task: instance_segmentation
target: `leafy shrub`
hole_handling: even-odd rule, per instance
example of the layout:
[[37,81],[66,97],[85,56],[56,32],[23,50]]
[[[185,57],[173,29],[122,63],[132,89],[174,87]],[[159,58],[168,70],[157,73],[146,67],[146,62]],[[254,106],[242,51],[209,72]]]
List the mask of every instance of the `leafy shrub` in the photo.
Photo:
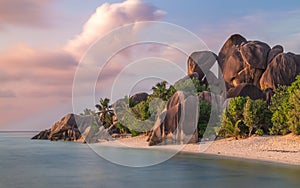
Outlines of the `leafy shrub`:
[[231,100],[229,106],[227,109],[225,109],[221,119],[221,126],[219,134],[219,136],[228,137],[235,137],[236,139],[239,137],[243,137],[245,136],[247,132],[247,128],[243,122],[243,113],[246,100],[244,97],[237,97],[232,99]]
[[150,115],[149,107],[149,103],[145,101],[143,101],[139,103],[138,104],[131,108],[131,112],[133,113],[136,118],[143,121],[149,118],[151,114]]
[[207,127],[208,122],[209,122],[211,111],[211,104],[205,101],[199,101],[199,112],[198,129],[199,137],[202,138],[205,131]]
[[267,132],[271,124],[271,117],[272,115],[265,102],[261,100],[253,100],[248,97],[247,98],[241,97],[236,97],[231,100],[228,108],[224,112],[222,116],[221,128],[218,136],[229,137],[236,137],[234,138],[249,136],[254,132],[258,131],[259,134],[263,134]]
[[300,120],[299,116],[300,108],[300,104],[299,100],[300,94],[300,76],[297,76],[296,80],[289,87],[285,86],[279,86],[276,90],[275,88],[275,93],[272,98],[271,103],[270,109],[273,113],[272,118],[273,127],[270,130],[270,134],[277,135],[284,135],[291,132],[298,135],[300,134]]
[[127,127],[123,125],[119,122],[118,121],[115,125],[117,129],[118,128],[121,134],[125,134],[130,133],[130,131]]
[[291,105],[291,109],[288,113],[288,121],[287,123],[289,127],[289,130],[293,133],[297,135],[300,135],[300,90],[297,90],[290,96],[289,101]]
[[119,122],[114,125],[119,129],[119,130],[121,134],[128,134],[129,132],[132,136],[136,136],[140,133],[132,129],[130,129],[125,126]]
[[271,104],[269,107],[270,111],[273,113],[272,116],[271,120],[273,125],[269,130],[271,135],[284,135],[290,132],[287,123],[288,119],[287,115],[290,108],[289,99],[288,87],[286,86],[280,86],[274,90],[274,95],[273,95],[271,100]]
[[243,113],[243,120],[244,124],[248,127],[249,131],[249,136],[251,136],[252,132],[256,130],[257,129],[266,130],[267,132],[271,124],[271,117],[272,115],[270,111],[267,106],[265,101],[258,99],[260,100],[252,100],[248,97],[247,96],[246,101]]
[[204,91],[208,91],[208,89],[205,85],[201,85],[199,79],[195,78],[190,78],[192,79],[187,79],[187,80],[175,83],[174,88],[178,91],[183,91],[191,95],[196,95],[201,92]]
[[256,135],[262,136],[264,133],[265,132],[261,129],[257,129],[255,132]]
[[299,75],[296,79],[296,81],[292,83],[292,85],[288,88],[289,96],[290,94],[289,98],[288,103],[289,101],[290,108],[287,114],[287,124],[291,132],[297,135],[300,135],[300,77]]

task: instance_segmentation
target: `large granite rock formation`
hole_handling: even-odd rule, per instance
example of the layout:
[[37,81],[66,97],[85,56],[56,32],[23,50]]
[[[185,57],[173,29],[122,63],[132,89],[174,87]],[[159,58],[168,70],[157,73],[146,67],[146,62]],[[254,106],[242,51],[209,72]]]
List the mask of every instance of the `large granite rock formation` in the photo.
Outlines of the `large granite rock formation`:
[[188,96],[188,95],[181,91],[177,91],[169,100],[164,111],[162,113],[157,120],[154,126],[151,130],[147,140],[149,142],[149,146],[160,144],[175,144],[173,143],[179,144],[194,143],[198,142],[197,119],[198,121],[198,101],[197,97],[192,96]]
[[272,88],[273,89],[277,87],[279,85],[289,85],[293,82],[295,81],[295,77],[300,74],[299,70],[300,68],[300,62],[296,60],[298,60],[296,55],[291,53],[279,53],[272,59],[266,70],[263,74],[260,80],[260,85],[262,89]]
[[65,141],[71,141],[86,142],[91,143],[98,142],[99,139],[110,139],[109,135],[106,131],[103,126],[97,126],[95,122],[95,120],[93,116],[83,116],[72,114],[67,114],[67,115],[57,122],[53,124],[51,128],[47,130],[42,131],[31,139],[42,139],[54,141],[62,140]]
[[[246,96],[253,98],[261,98],[262,90],[273,89],[280,85],[289,85],[294,81],[296,76],[300,74],[300,56],[292,53],[284,53],[283,47],[279,45],[276,45],[271,49],[269,45],[260,41],[248,41],[242,36],[238,34],[234,34],[228,38],[222,47],[217,58],[219,65],[222,71],[228,94],[227,97]],[[205,75],[198,65],[201,64],[205,65],[213,63],[214,56],[212,52],[202,51],[204,52],[196,52],[192,53],[187,62],[189,76],[195,72],[198,74],[200,79],[203,79],[210,75]],[[270,97],[262,97],[268,99]]]
[[273,59],[275,57],[279,54],[284,52],[284,50],[282,46],[281,45],[277,45],[273,47],[272,48],[269,53],[268,55],[267,64],[271,63],[271,62]]
[[219,53],[218,57],[219,65],[220,65],[222,70],[223,70],[223,66],[225,61],[236,49],[236,48],[242,44],[247,42],[247,40],[245,38],[238,34],[235,34],[231,36],[230,37],[225,43],[222,47]]
[[253,100],[261,99],[265,100],[265,94],[258,88],[255,85],[246,83],[242,83],[233,88],[230,88],[227,93],[227,98],[233,98],[238,96],[247,97],[247,96],[251,98]]
[[[279,85],[290,85],[300,73],[300,56],[292,53],[284,53],[283,46],[277,45],[271,49],[268,44],[260,41],[247,41],[242,35],[236,34],[229,37],[219,52],[218,56],[209,51],[195,52],[191,54],[187,61],[188,76],[178,81],[175,85],[183,82],[191,78],[198,78],[202,84],[211,84],[210,88],[212,92],[202,92],[197,97],[188,92],[178,91],[170,98],[166,105],[164,110],[158,117],[153,127],[153,122],[145,127],[128,127],[138,132],[147,131],[152,127],[147,140],[150,145],[162,144],[187,143],[193,143],[198,141],[198,132],[197,128],[198,120],[198,102],[202,100],[209,102],[219,109],[221,114],[222,109],[228,106],[229,102],[233,97],[242,96],[248,96],[252,99],[264,99],[269,103],[274,89]],[[111,139],[110,134],[115,132],[113,126],[105,130],[103,126],[95,126],[93,117],[89,116],[80,116],[72,114],[68,114],[55,124],[49,129],[42,131],[37,135],[32,138],[35,139],[63,140],[70,141],[80,141],[93,143],[101,139]],[[145,100],[149,97],[147,93],[138,93],[130,98],[133,106]],[[221,70],[222,74],[217,75],[213,72],[208,71],[206,76],[200,67],[210,70],[217,60]],[[217,84],[224,78],[227,91],[226,101],[223,97],[223,93],[213,88],[224,86],[224,81],[221,86]],[[130,112],[120,105],[120,110],[119,117]],[[133,115],[132,119],[137,119]],[[142,124],[145,126],[146,120]],[[118,122],[115,119],[114,124]]]
[[222,57],[219,57],[219,64],[222,65],[222,70],[224,77],[224,79],[227,84],[228,88],[236,86],[241,83],[249,83],[253,84],[259,88],[259,82],[260,78],[267,66],[268,54],[271,48],[267,44],[259,41],[246,41],[242,36],[238,35],[233,35],[226,41],[219,54]]

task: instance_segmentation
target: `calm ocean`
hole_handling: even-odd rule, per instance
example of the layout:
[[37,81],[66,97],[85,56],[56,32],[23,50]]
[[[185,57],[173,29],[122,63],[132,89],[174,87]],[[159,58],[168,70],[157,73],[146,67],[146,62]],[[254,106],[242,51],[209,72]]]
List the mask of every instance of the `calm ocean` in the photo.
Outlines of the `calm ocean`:
[[[300,187],[300,168],[296,167],[250,161],[224,159],[203,155],[197,155],[179,154],[164,163],[148,167],[140,168],[133,168],[116,165],[111,163],[100,157],[87,145],[79,143],[42,141],[38,140],[29,140],[35,133],[2,133],[0,135],[0,188],[18,187],[23,188],[51,188],[49,187],[62,188],[144,188],[148,187],[155,188],[163,187],[168,188],[211,187],[227,187],[233,188],[238,187],[246,188],[261,187],[265,188]],[[150,159],[158,155],[158,151],[154,152],[148,152],[146,156]],[[134,149],[136,150],[127,149],[133,154],[147,151]]]

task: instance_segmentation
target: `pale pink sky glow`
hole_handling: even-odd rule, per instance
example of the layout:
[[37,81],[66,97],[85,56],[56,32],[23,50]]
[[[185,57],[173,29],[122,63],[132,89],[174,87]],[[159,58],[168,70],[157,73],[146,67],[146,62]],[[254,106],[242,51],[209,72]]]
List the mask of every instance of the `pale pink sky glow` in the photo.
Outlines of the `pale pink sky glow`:
[[[160,21],[171,22],[180,26],[185,27],[203,39],[210,49],[216,53],[230,34],[239,33],[250,39],[261,40],[271,45],[282,44],[286,51],[291,51],[295,53],[300,53],[300,16],[299,1],[287,3],[278,2],[268,3],[256,0],[249,3],[241,2],[236,6],[236,1],[224,1],[206,0],[202,1],[192,0],[188,3],[184,1],[170,0],[163,1],[159,0],[73,0],[0,0],[0,130],[38,130],[50,127],[52,123],[58,120],[67,113],[72,111],[72,85],[77,66],[85,51],[96,41],[118,27],[143,21]],[[111,60],[101,75],[97,84],[96,93],[100,97],[108,97],[105,88],[111,85],[119,72],[129,63],[145,56],[153,56],[167,59],[178,64],[185,65],[186,56],[164,46],[152,45],[137,46],[137,45],[120,53]],[[89,77],[90,72],[86,72],[86,79],[80,82],[83,96],[90,86]],[[117,40],[128,40],[127,36],[120,36]],[[132,33],[138,28],[132,27]]]

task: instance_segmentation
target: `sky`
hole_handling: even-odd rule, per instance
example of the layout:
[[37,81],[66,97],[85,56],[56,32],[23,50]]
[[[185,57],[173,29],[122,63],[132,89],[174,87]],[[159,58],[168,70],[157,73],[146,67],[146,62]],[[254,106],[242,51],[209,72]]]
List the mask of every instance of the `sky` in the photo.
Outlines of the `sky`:
[[[271,47],[277,44],[281,44],[287,52],[300,53],[300,1],[263,1],[255,0],[251,1],[233,0],[224,1],[210,0],[191,0],[187,1],[179,0],[129,0],[125,1],[117,0],[108,1],[100,0],[0,0],[0,131],[15,130],[40,130],[48,128],[56,121],[68,113],[73,111],[72,98],[72,91],[74,78],[77,68],[85,53],[94,42],[102,38],[115,29],[125,25],[132,24],[132,32],[138,31],[138,23],[145,21],[157,21],[166,22],[180,26],[193,33],[198,37],[202,39],[209,49],[217,54],[225,41],[231,34],[240,33],[249,40],[259,40],[268,43]],[[96,84],[96,98],[107,97],[106,88],[110,87],[119,73],[126,68],[129,62],[137,61],[147,55],[159,57],[161,61],[168,59],[185,65],[186,57],[165,47],[154,45],[135,46],[131,49],[126,49],[112,58],[109,63],[103,70]],[[90,86],[87,80],[82,80],[79,85],[82,95]],[[120,35],[118,39],[119,43],[129,37]],[[150,61],[144,61],[148,62],[149,68],[153,67]],[[178,79],[183,74],[178,74]],[[92,108],[91,104],[86,106]]]

